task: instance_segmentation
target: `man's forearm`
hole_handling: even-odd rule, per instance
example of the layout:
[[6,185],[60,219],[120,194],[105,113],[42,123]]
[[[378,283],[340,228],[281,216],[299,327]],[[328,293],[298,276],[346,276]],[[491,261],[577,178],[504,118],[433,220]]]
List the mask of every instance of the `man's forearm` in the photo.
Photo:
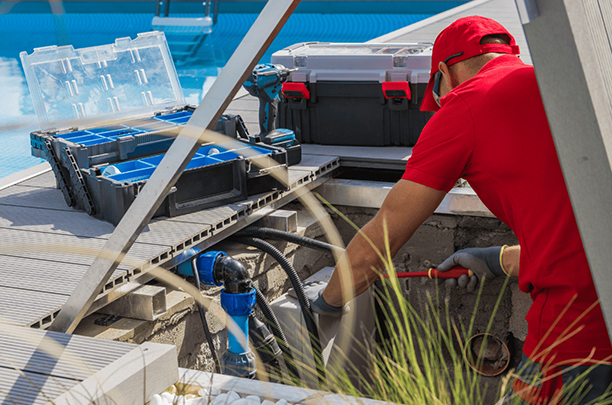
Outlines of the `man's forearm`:
[[[348,287],[352,291],[349,296],[343,293],[342,288],[343,284],[338,269],[335,270],[329,283],[323,294],[325,301],[331,305],[340,306],[351,299],[353,294],[356,296],[366,291],[371,284],[375,281],[382,269],[382,261],[379,256],[364,236],[358,233],[349,244],[344,254],[349,264],[351,271],[351,276],[353,285]],[[375,245],[380,252],[386,251],[380,245],[381,236],[383,232],[379,224],[379,218],[376,217],[365,226],[361,230]]]
[[511,276],[518,277],[519,275],[520,251],[520,245],[516,245],[514,246],[510,246],[503,250],[503,254],[501,259],[502,265],[507,274]]
[[328,285],[323,293],[323,297],[328,304],[338,306],[349,301],[352,297],[361,294],[378,278],[379,273],[384,270],[379,252],[387,258],[387,251],[392,258],[412,235],[425,219],[429,217],[442,200],[446,193],[423,185],[405,180],[400,180],[389,193],[377,215],[361,230],[372,243],[368,242],[365,237],[359,234],[351,241],[344,255],[350,265],[350,271],[342,277],[337,266]]

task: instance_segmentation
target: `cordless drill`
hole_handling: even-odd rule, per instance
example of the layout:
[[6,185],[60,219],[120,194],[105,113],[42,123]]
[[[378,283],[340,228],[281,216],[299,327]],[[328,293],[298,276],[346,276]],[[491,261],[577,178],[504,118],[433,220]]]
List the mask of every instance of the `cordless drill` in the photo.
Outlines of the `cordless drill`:
[[259,110],[259,120],[260,134],[257,134],[263,142],[267,144],[283,146],[291,146],[295,138],[293,131],[286,129],[275,129],[275,123],[278,106],[280,100],[279,93],[282,87],[282,83],[286,81],[290,73],[298,69],[288,69],[281,65],[267,63],[257,65],[243,86],[252,95],[260,99]]

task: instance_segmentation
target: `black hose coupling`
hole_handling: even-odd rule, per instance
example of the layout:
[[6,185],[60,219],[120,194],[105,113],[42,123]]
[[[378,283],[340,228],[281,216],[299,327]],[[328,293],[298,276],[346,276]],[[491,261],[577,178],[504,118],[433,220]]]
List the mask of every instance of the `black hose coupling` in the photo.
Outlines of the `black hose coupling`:
[[240,294],[249,292],[253,286],[248,272],[242,263],[229,256],[223,256],[219,255],[214,262],[213,270],[213,274],[215,281],[222,282],[225,286],[226,292],[232,294]]

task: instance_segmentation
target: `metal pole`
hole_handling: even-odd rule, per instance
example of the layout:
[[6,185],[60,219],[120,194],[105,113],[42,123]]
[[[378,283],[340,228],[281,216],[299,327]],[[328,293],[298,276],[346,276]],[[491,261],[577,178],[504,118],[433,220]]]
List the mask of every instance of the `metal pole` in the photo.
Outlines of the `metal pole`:
[[219,1],[221,0],[211,0],[214,1],[213,14],[213,26],[216,25],[218,17],[218,13]]
[[207,135],[203,128],[211,128],[221,115],[285,23],[299,3],[299,0],[269,0],[267,4],[194,113],[189,121],[182,130],[137,198],[130,207],[117,227],[52,324],[49,330],[72,333],[102,288],[175,183]]
[[612,195],[612,112],[610,105],[612,98],[612,38],[608,33],[612,32],[612,6],[609,0],[516,0],[520,11],[544,105],[589,264],[610,336],[612,336],[612,275],[611,267],[612,261],[612,211],[610,207]]
[[210,13],[210,10],[211,0],[206,0],[205,2],[204,0],[205,12],[205,16],[208,17]]

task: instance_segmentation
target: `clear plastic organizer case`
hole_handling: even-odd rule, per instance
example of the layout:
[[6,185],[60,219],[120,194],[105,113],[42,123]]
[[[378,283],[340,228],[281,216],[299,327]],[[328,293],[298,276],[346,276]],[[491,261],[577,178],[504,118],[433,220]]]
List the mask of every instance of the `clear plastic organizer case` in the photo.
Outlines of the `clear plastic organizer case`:
[[47,130],[77,127],[95,127],[110,124],[128,118],[151,116],[157,111],[186,104],[174,65],[163,33],[155,31],[139,34],[136,39],[120,38],[113,44],[77,49],[70,45],[35,48],[33,53],[21,52],[20,56],[36,112],[42,130]]

